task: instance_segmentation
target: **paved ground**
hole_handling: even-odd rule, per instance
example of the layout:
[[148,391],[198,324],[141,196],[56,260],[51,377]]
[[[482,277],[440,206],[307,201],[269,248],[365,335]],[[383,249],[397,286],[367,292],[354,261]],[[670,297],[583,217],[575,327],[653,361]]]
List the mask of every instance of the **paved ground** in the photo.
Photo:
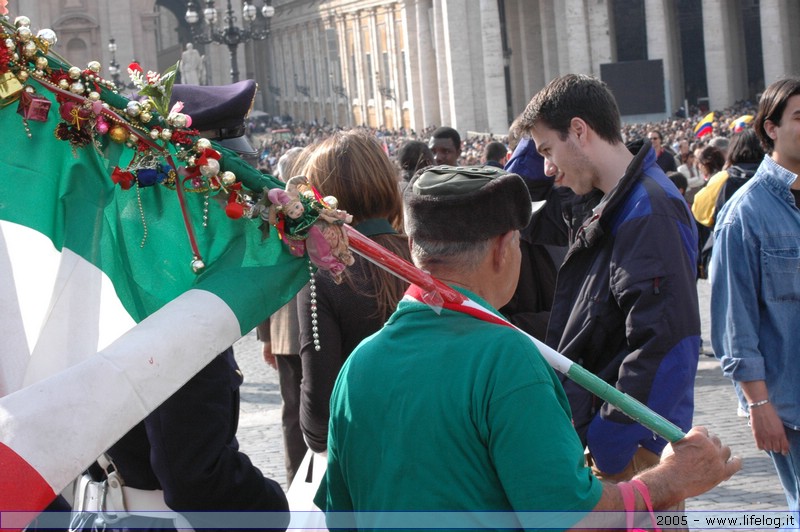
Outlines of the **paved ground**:
[[[701,355],[697,375],[695,399],[696,405],[695,424],[705,426],[719,435],[724,442],[732,447],[734,453],[744,458],[744,469],[727,482],[700,497],[687,501],[687,509],[708,511],[727,510],[786,510],[786,501],[771,462],[767,455],[756,450],[746,420],[736,416],[736,401],[730,382],[721,375],[716,359]],[[266,475],[285,484],[282,443],[280,432],[280,402],[277,373],[262,362],[259,345],[254,332],[241,339],[235,346],[237,359],[245,375],[245,382],[242,388],[242,408],[238,435],[242,448]],[[709,288],[707,282],[701,280],[698,285],[703,323],[704,348],[710,349],[708,308]]]

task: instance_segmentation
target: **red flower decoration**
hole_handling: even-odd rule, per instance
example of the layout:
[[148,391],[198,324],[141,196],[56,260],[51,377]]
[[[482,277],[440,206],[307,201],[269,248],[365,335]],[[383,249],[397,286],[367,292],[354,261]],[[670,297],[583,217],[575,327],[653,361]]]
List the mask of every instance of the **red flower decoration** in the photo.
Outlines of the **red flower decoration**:
[[142,73],[143,71],[142,67],[137,63],[133,62],[129,64],[128,69]]
[[134,180],[134,176],[131,172],[123,171],[118,167],[115,167],[111,177],[113,182],[120,185],[123,190],[127,190],[130,189]]

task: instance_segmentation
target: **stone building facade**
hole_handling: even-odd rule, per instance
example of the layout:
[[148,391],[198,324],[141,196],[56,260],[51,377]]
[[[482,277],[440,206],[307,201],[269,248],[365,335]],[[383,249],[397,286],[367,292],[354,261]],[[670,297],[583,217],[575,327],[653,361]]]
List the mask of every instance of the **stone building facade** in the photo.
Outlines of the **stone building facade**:
[[[446,123],[462,131],[503,133],[530,98],[545,82],[562,73],[577,72],[600,76],[601,64],[638,60],[662,60],[667,115],[687,103],[719,110],[740,100],[754,99],[767,83],[785,75],[800,75],[800,33],[792,30],[800,25],[800,3],[795,0],[250,0],[259,10],[266,2],[274,7],[268,39],[244,43],[234,50],[242,77],[256,78],[261,88],[256,107],[273,115],[344,126],[365,125],[374,127],[417,129]],[[162,70],[177,60],[186,43],[195,40],[185,18],[187,0],[10,0],[11,13],[25,13],[42,26],[52,27],[60,36],[57,51],[76,64],[99,58],[106,66],[112,60],[106,44],[112,36],[117,44],[116,58],[124,71],[130,59],[138,59],[144,67]],[[207,62],[206,82],[213,85],[230,82],[231,51],[224,45],[195,43]],[[237,25],[242,26],[242,0],[230,0]],[[221,20],[228,0],[215,1]],[[195,0],[201,14],[208,0]]]

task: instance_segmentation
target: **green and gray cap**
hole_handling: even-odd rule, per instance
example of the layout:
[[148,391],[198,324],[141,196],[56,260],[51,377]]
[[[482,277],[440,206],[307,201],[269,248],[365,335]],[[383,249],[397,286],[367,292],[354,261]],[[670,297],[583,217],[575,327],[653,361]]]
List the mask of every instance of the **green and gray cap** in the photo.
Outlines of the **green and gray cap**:
[[406,233],[413,239],[432,241],[446,241],[475,242],[489,239],[512,230],[524,228],[530,220],[532,209],[528,189],[521,177],[498,168],[489,166],[477,167],[458,167],[441,165],[426,168],[413,177],[404,193]]

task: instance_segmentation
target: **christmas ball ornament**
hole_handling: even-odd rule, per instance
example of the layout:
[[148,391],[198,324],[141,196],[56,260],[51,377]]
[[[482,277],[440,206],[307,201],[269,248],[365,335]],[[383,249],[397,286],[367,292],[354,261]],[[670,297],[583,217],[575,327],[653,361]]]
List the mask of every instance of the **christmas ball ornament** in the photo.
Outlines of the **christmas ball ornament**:
[[100,98],[100,94],[96,91],[91,91],[88,95],[88,99],[92,101],[98,101]]
[[110,138],[115,142],[120,143],[120,144],[126,141],[128,137],[128,133],[125,127],[119,125],[115,125],[110,129],[109,134]]
[[28,42],[33,36],[32,32],[29,27],[25,26],[17,28],[17,35],[18,39],[22,42]]
[[152,140],[156,140],[159,138],[160,134],[160,132],[156,129],[152,129],[149,131],[149,135]]
[[29,18],[26,16],[17,16],[14,21],[14,26],[17,28],[26,27],[30,27],[31,22]]
[[138,102],[133,100],[128,102],[125,111],[128,116],[135,117],[139,116],[141,113],[141,104]]
[[222,182],[225,186],[229,186],[235,183],[236,181],[236,177],[234,173],[230,171],[226,171],[221,174],[221,178]]
[[139,118],[143,123],[148,123],[151,121],[153,116],[150,112],[146,111],[143,110],[140,115]]
[[237,219],[241,218],[244,214],[244,206],[236,202],[232,202],[227,204],[225,211],[227,216],[232,219]]
[[17,73],[17,76],[18,80],[24,83],[28,79],[29,75],[27,71],[23,70],[22,70]]
[[65,79],[60,79],[58,85],[59,83],[59,87],[63,90],[67,90],[69,87],[69,82]]
[[169,122],[173,127],[178,128],[182,128],[186,127],[186,115],[181,113],[175,113],[170,115]]
[[6,48],[11,49],[13,49],[15,46],[15,42],[13,39],[9,38],[8,37],[5,41],[5,44]]
[[54,30],[47,28],[43,28],[37,32],[37,37],[41,40],[47,43],[50,47],[54,46],[57,42],[57,36]]
[[200,167],[200,172],[204,177],[208,178],[216,176],[219,172],[220,168],[219,162],[214,159],[208,159],[207,163],[201,166]]
[[85,87],[83,83],[79,81],[76,81],[71,84],[69,89],[71,93],[77,94],[81,94],[85,91]]
[[68,75],[71,79],[76,80],[80,78],[81,72],[80,68],[79,68],[75,66],[71,66],[68,71]]
[[27,57],[31,57],[35,55],[37,51],[37,47],[35,43],[32,41],[28,41],[30,42],[26,42],[23,46],[23,54]]
[[211,148],[211,143],[208,139],[204,138],[200,138],[196,141],[195,145],[198,150],[198,151],[202,151],[206,149]]
[[90,61],[88,64],[88,69],[96,74],[100,72],[101,68],[101,63],[95,60],[94,61]]
[[35,63],[37,69],[43,70],[48,66],[48,62],[46,58],[44,57],[37,57]]
[[109,130],[109,124],[103,116],[98,116],[96,123],[96,130],[101,134],[106,134]]
[[162,140],[167,141],[171,140],[172,134],[172,130],[168,129],[169,128],[164,128],[161,132],[160,136]]
[[194,259],[191,263],[191,267],[194,273],[200,273],[205,267],[205,266],[204,262],[200,259]]

